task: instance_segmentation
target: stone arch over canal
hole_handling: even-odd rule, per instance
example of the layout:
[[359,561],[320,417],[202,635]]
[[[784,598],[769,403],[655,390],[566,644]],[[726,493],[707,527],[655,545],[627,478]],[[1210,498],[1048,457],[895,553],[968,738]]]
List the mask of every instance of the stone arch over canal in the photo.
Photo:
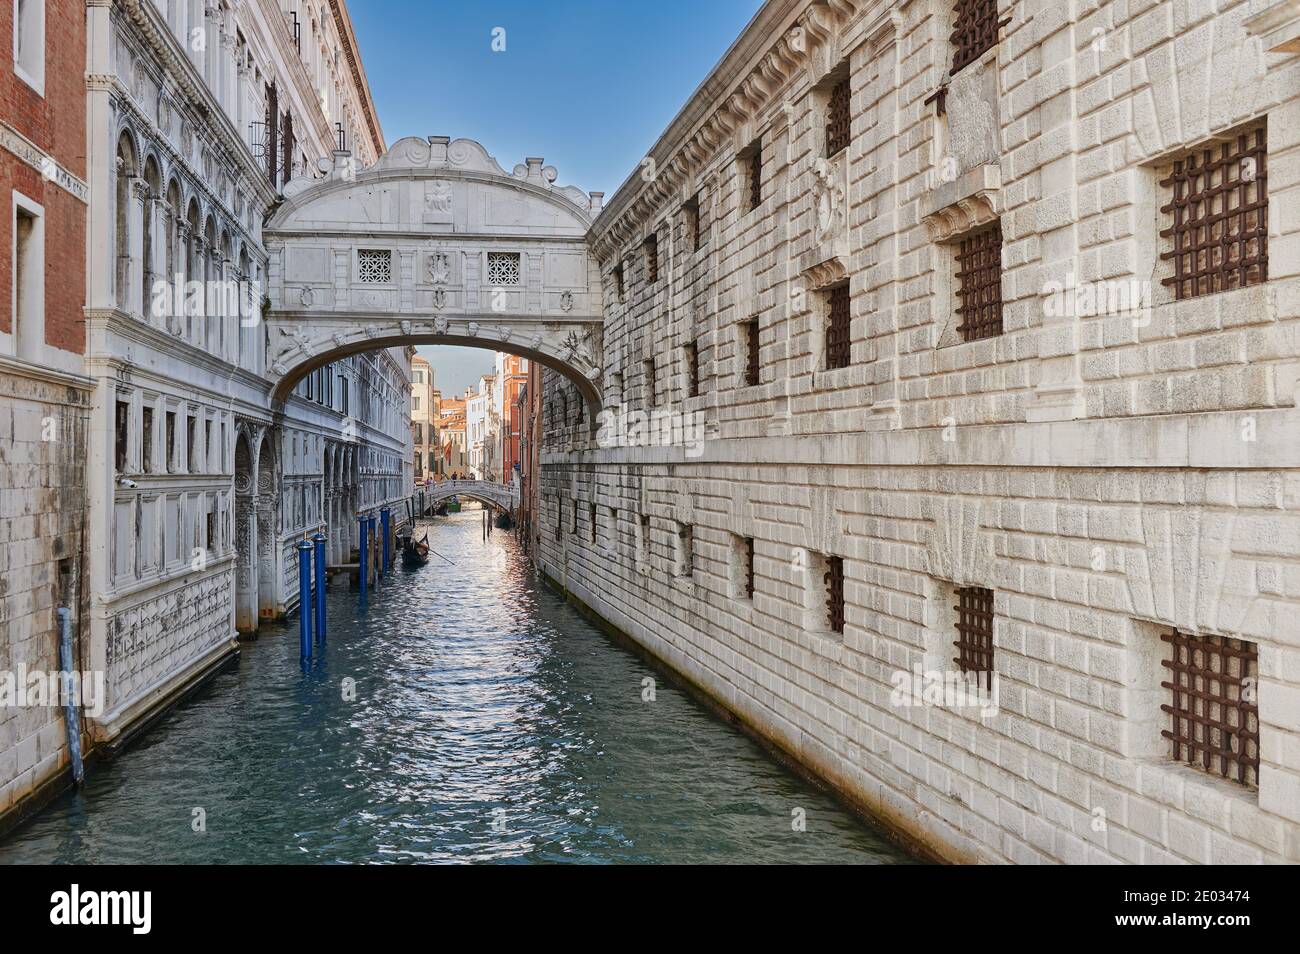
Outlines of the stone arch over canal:
[[507,485],[484,480],[446,480],[429,486],[422,491],[424,505],[430,507],[453,496],[469,497],[478,501],[512,513],[519,505],[520,495],[518,484],[514,483]]
[[264,236],[269,255],[266,322],[270,378],[276,400],[283,400],[303,375],[349,354],[402,345],[451,344],[514,353],[568,376],[588,401],[598,407],[601,397],[603,304],[598,266],[588,251],[586,232],[601,208],[602,195],[556,184],[557,172],[534,157],[506,171],[475,140],[413,137],[397,141],[374,165],[358,171],[344,152],[322,162],[321,178],[298,177],[285,187],[285,200],[265,224]]

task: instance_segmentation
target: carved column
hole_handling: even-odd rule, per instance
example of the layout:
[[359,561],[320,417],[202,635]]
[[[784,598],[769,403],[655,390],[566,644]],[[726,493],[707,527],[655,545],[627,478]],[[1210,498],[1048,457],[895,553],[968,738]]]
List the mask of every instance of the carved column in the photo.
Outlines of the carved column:
[[143,228],[149,191],[147,183],[142,178],[133,178],[130,183],[129,194],[130,199],[128,212],[129,260],[127,272],[127,286],[129,290],[126,300],[129,312],[134,316],[141,319],[145,317],[144,302],[144,272],[145,268]]

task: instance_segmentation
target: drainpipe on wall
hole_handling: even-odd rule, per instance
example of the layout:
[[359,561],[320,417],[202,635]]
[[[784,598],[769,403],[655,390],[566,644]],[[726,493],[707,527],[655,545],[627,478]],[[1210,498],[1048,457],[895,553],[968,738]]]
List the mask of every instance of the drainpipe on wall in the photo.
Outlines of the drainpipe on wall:
[[73,666],[73,653],[71,623],[71,611],[66,607],[58,607],[57,612],[59,624],[59,651],[61,674],[60,683],[65,695],[64,702],[64,709],[68,743],[73,774],[74,786],[80,787],[84,780],[84,766],[81,748],[80,717],[78,710],[77,695],[71,691],[73,680],[76,676]]

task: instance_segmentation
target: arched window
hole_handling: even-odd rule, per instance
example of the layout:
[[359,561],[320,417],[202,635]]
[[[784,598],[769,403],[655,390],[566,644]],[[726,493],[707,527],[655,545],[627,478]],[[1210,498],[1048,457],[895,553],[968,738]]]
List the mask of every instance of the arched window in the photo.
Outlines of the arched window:
[[115,268],[114,277],[116,302],[123,311],[130,311],[133,305],[132,290],[131,237],[131,224],[132,204],[131,186],[136,173],[135,149],[130,136],[124,132],[119,140],[116,159],[115,218]]

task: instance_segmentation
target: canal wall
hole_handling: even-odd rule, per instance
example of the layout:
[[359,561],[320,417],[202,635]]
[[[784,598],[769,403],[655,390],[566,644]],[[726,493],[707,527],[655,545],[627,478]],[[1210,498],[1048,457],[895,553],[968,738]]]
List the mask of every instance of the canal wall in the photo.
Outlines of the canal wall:
[[[1293,7],[1259,1],[1211,5],[1102,2],[1075,16],[1064,4],[1020,2],[972,58],[948,3],[772,1],[764,7],[603,211],[588,235],[604,281],[603,404],[582,417],[573,385],[547,371],[533,554],[549,577],[766,737],[891,826],[953,861],[1004,863],[1300,863],[1300,589],[1291,570],[1300,552],[1300,426],[1295,401],[1300,359],[1300,220],[1283,213],[1300,195],[1300,60],[1286,51],[1300,33]],[[1253,208],[1234,223],[1269,263],[1180,283],[1172,237],[1188,172],[1212,162]]]

